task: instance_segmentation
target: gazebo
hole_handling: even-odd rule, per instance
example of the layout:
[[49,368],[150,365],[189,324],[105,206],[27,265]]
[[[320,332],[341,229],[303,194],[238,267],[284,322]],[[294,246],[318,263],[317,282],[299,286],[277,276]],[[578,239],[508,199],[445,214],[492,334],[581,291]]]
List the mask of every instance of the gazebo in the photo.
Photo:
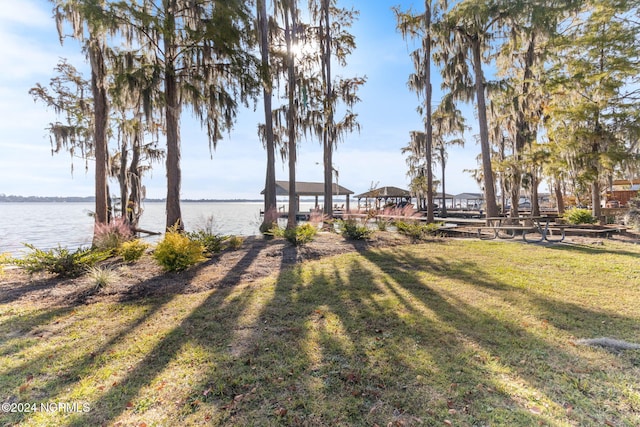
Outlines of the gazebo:
[[365,199],[365,208],[370,208],[369,199],[374,199],[376,204],[375,208],[380,208],[379,202],[384,199],[384,205],[388,204],[390,200],[397,205],[399,205],[404,202],[410,202],[412,196],[409,191],[397,187],[389,186],[385,186],[354,196],[354,197],[358,199],[358,207],[360,210],[360,203],[361,199]]
[[482,208],[484,201],[484,195],[480,193],[461,193],[453,196],[454,209],[469,209],[478,210]]
[[[296,193],[295,192],[297,210],[299,210],[300,202],[300,197],[315,197],[315,205],[318,206],[319,197],[324,195],[324,183],[320,182],[304,182],[296,181],[295,185]],[[350,197],[354,192],[344,187],[337,184],[332,184],[332,192],[334,196],[346,196],[346,209],[348,212],[350,205]],[[289,197],[289,181],[276,181],[276,195]],[[264,190],[260,193],[264,195]]]

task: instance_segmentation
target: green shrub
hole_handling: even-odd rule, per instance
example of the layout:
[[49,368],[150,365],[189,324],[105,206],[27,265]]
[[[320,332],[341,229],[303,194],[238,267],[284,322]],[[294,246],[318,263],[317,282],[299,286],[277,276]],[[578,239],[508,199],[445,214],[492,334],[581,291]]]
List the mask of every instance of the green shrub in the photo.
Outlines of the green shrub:
[[415,222],[396,221],[394,225],[395,225],[399,233],[408,236],[412,241],[416,241],[422,239],[424,231],[422,225]]
[[127,262],[131,262],[139,260],[150,245],[138,239],[133,240],[122,243],[117,253],[122,257],[123,261]]
[[353,240],[365,240],[370,238],[374,231],[370,229],[365,225],[367,224],[362,224],[353,219],[347,219],[339,222],[341,230],[341,233],[345,238]]
[[35,248],[33,245],[25,244],[32,251],[23,258],[13,260],[14,264],[22,267],[30,273],[33,273],[42,271],[62,277],[77,277],[84,273],[95,264],[108,258],[111,256],[111,251],[104,251],[80,248],[72,252],[65,248],[59,247],[47,251]]
[[283,236],[291,243],[296,246],[301,246],[312,241],[317,233],[317,228],[312,225],[307,223],[308,224],[303,224],[291,229],[285,229],[283,232]]
[[568,210],[564,212],[563,218],[567,223],[572,224],[592,224],[597,221],[592,214],[590,210],[586,209],[578,208],[574,208]]
[[412,222],[396,221],[395,225],[399,233],[403,234],[409,237],[412,241],[416,241],[421,240],[427,236],[433,236],[437,235],[440,229],[440,224],[436,223],[423,224],[416,222]]
[[12,257],[7,253],[0,253],[0,275],[1,277],[4,272],[4,265],[12,263],[13,261]]
[[262,233],[267,237],[273,238],[274,237],[279,237],[283,238],[284,236],[284,229],[277,225],[275,225],[267,231],[266,231]]
[[227,245],[230,250],[239,250],[242,246],[244,242],[244,238],[243,238],[239,236],[232,235],[231,237],[230,235],[227,241]]
[[224,243],[229,237],[227,236],[215,234],[210,230],[205,229],[202,229],[191,232],[187,232],[186,235],[189,239],[202,245],[206,254],[214,254],[218,253],[222,251],[224,247]]
[[205,249],[201,243],[192,240],[188,237],[180,233],[170,231],[166,233],[164,238],[157,246],[153,254],[154,259],[167,271],[181,271],[186,269],[190,266],[199,263],[205,259],[203,253]]
[[125,218],[119,217],[106,224],[96,224],[94,236],[94,248],[100,250],[112,250],[117,251],[123,243],[131,239],[133,234]]
[[391,221],[387,219],[378,217],[376,220],[376,225],[378,230],[381,231],[386,231],[391,223]]

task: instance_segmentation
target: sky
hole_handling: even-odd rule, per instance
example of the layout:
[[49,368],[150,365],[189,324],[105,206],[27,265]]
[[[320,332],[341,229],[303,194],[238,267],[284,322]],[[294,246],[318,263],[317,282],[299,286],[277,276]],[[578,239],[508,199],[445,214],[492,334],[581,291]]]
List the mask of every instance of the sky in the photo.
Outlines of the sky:
[[[0,0],[0,115],[0,194],[30,196],[90,196],[94,194],[93,166],[64,152],[52,156],[47,127],[57,117],[41,103],[36,103],[28,92],[37,83],[47,85],[60,58],[65,58],[79,69],[87,63],[77,43],[67,39],[61,47],[52,15],[51,3],[46,0]],[[407,79],[412,70],[409,54],[412,48],[397,31],[393,5],[422,11],[423,1],[377,0],[339,0],[340,7],[354,7],[361,14],[352,29],[358,47],[348,60],[348,69],[335,71],[345,77],[366,76],[368,80],[359,93],[362,102],[356,105],[361,131],[347,135],[334,153],[334,167],[338,172],[339,184],[359,194],[379,185],[408,188],[407,165],[400,149],[408,144],[410,131],[423,129],[422,119],[415,110],[420,100],[407,87]],[[185,108],[181,125],[182,157],[182,177],[181,198],[186,199],[259,199],[264,183],[266,155],[257,133],[261,107],[259,102],[256,109],[240,109],[234,129],[218,142],[216,150],[210,153],[206,134]],[[446,193],[480,192],[478,185],[465,170],[479,167],[476,158],[480,151],[473,131],[465,133],[466,148],[450,148],[446,176]],[[322,150],[318,140],[301,140],[296,172],[298,181],[322,181]],[[164,164],[160,162],[144,180],[147,198],[164,198],[166,194],[166,177]],[[287,166],[280,161],[276,166],[276,179],[287,180]],[[473,109],[466,107],[468,124],[475,127]],[[434,82],[434,105],[440,98],[439,84]],[[434,171],[436,180],[440,175],[439,166]],[[111,182],[112,194],[118,186]]]

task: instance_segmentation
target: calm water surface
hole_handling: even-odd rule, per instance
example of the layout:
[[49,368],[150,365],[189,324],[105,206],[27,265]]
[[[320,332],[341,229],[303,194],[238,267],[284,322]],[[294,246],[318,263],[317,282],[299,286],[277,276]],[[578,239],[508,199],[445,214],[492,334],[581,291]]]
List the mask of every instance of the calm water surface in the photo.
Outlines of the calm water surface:
[[[88,215],[94,209],[94,203],[0,203],[0,253],[7,252],[18,255],[26,250],[23,243],[29,243],[41,249],[51,249],[59,245],[71,249],[91,245],[94,219]],[[194,230],[206,227],[209,219],[213,218],[214,232],[221,234],[231,234],[245,236],[255,235],[259,233],[261,202],[182,202],[181,207],[186,230]],[[162,201],[145,204],[139,227],[146,230],[159,232],[164,230],[165,222],[165,205]],[[313,203],[301,203],[301,210],[307,210],[312,207]],[[151,242],[158,237],[145,238]]]

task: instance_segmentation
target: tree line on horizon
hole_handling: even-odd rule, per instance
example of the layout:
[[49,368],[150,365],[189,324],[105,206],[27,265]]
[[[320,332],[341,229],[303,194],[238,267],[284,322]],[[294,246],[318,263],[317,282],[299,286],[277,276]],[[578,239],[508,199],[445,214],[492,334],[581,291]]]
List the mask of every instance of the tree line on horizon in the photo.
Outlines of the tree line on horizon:
[[[211,151],[234,122],[239,106],[262,100],[265,118],[258,131],[266,149],[266,163],[263,232],[276,225],[275,160],[278,154],[288,161],[289,194],[295,194],[296,150],[301,139],[316,139],[324,146],[324,215],[332,218],[333,151],[348,133],[360,130],[354,107],[366,77],[337,77],[335,70],[344,67],[356,44],[350,28],[359,11],[338,6],[338,0],[217,1],[213,0],[51,0],[61,43],[68,35],[80,41],[92,75],[87,79],[68,61],[62,59],[48,87],[38,84],[29,92],[64,117],[49,126],[53,152],[65,150],[96,162],[96,224],[108,223],[111,210],[107,177],[118,178],[121,215],[135,225],[142,212],[140,202],[144,197],[143,174],[164,158],[167,176],[166,227],[184,228],[180,206],[180,118],[186,106],[206,129]],[[601,187],[617,176],[632,176],[638,171],[640,126],[638,104],[640,0],[463,0],[459,1],[425,0],[423,10],[393,8],[399,33],[418,48],[408,53],[415,64],[406,86],[418,95],[418,110],[425,128],[409,132],[409,142],[405,149],[413,194],[426,199],[427,218],[433,222],[434,190],[433,164],[441,164],[443,196],[447,146],[463,143],[463,133],[469,129],[459,108],[461,103],[474,103],[478,123],[481,167],[473,172],[484,191],[487,216],[496,216],[507,203],[517,207],[522,188],[531,192],[533,214],[538,213],[537,188],[545,178],[552,184],[560,212],[567,194],[579,201],[590,200],[595,216],[599,216]],[[432,67],[442,75],[442,97],[437,105],[432,105]],[[289,197],[288,229],[296,226],[295,197]],[[496,186],[503,200],[498,204]]]

